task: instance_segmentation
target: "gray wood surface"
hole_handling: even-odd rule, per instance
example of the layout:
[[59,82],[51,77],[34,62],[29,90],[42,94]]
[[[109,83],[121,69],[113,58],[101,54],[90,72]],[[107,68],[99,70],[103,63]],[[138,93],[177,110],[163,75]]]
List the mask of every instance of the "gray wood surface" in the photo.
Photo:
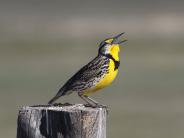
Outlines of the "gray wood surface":
[[60,106],[29,106],[21,108],[19,112],[17,123],[17,138],[106,138],[106,114],[107,116],[106,108],[97,108],[85,107],[84,105],[80,104],[74,104],[76,105]]

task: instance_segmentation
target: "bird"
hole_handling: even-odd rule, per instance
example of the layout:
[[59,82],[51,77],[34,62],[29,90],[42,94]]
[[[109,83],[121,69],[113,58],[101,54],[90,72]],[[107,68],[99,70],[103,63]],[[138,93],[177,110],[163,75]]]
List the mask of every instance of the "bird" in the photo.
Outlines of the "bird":
[[56,100],[62,96],[68,95],[74,92],[76,92],[80,98],[86,102],[89,106],[98,106],[102,105],[88,96],[107,86],[111,84],[114,79],[116,78],[120,64],[119,54],[120,50],[120,44],[124,43],[127,39],[120,40],[119,38],[126,32],[124,32],[112,37],[108,38],[104,40],[99,44],[98,53],[96,57],[78,71],[61,87],[57,93],[48,103],[49,104],[53,104]]

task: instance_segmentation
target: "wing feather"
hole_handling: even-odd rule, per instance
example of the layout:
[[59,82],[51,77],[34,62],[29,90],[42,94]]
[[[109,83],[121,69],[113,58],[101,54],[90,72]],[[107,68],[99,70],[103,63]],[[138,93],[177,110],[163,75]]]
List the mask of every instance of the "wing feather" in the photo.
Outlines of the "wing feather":
[[83,90],[87,88],[85,87],[93,87],[95,85],[93,81],[99,77],[101,76],[99,75],[104,73],[103,71],[102,73],[102,68],[105,69],[103,68],[108,68],[107,65],[109,64],[105,63],[110,61],[106,59],[98,56],[99,57],[94,58],[93,60],[83,67],[72,77],[67,81],[63,87],[65,90],[67,94],[67,90],[68,91],[74,90],[73,91],[79,90]]

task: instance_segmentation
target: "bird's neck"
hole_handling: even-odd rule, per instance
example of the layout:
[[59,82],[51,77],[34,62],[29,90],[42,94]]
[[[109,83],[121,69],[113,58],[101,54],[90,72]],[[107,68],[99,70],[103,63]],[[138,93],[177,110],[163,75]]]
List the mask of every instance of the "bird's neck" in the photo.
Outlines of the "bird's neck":
[[116,44],[112,46],[110,50],[110,53],[109,54],[117,61],[119,61],[119,53],[120,49],[118,44]]

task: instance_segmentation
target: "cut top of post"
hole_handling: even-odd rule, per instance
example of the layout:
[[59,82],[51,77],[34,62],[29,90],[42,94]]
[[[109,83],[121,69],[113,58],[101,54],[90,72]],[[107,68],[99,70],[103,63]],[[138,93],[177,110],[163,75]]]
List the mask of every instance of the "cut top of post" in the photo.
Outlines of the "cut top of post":
[[76,104],[72,105],[40,105],[30,106],[26,106],[22,107],[22,110],[45,110],[60,111],[66,111],[73,112],[81,110],[82,111],[92,111],[90,112],[95,111],[100,111],[104,109],[107,109],[105,108],[99,107],[93,108],[95,107],[89,107],[82,104]]

